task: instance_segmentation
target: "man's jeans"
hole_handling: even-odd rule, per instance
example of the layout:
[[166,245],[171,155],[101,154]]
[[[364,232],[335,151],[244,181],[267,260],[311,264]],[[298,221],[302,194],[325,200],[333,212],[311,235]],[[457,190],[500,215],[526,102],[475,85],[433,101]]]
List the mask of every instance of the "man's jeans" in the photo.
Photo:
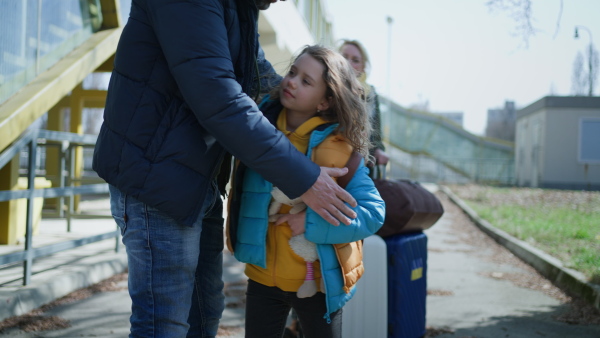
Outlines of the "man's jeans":
[[130,196],[124,194],[114,186],[109,186],[111,198],[111,212],[121,230],[128,257],[129,271],[129,293],[132,300],[131,337],[215,337],[224,307],[222,272],[223,231],[222,202],[214,183],[205,200],[199,220],[191,227],[180,224],[162,212],[141,202]]

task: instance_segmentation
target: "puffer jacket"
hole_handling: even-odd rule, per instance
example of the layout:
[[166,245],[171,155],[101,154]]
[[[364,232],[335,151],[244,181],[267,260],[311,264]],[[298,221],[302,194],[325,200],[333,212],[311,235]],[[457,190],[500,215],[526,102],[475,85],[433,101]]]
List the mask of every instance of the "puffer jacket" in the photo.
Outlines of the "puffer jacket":
[[[355,289],[350,286],[356,282],[356,278],[348,285],[346,276],[352,280],[357,261],[350,259],[352,266],[341,266],[337,257],[335,244],[356,242],[373,234],[382,226],[385,214],[385,205],[369,176],[363,160],[345,189],[358,201],[358,205],[354,210],[357,214],[351,225],[332,226],[308,207],[306,214],[305,235],[306,239],[317,244],[321,273],[326,289],[327,312],[325,316],[329,321],[329,315],[341,308],[354,295]],[[228,246],[238,260],[265,268],[267,263],[266,236],[269,225],[268,218],[268,207],[271,200],[271,190],[273,185],[252,170],[239,163],[235,171],[230,198],[228,226]],[[313,131],[310,138],[307,157],[312,158],[313,152],[318,152],[318,147],[331,136],[338,124],[333,124],[322,130]],[[349,249],[345,247],[341,251]]]
[[104,119],[94,153],[93,167],[100,177],[123,192],[166,213],[183,224],[191,225],[198,219],[201,207],[210,183],[217,175],[225,154],[229,152],[278,186],[290,197],[297,197],[309,189],[319,176],[320,168],[302,154],[264,118],[249,94],[257,94],[257,68],[263,78],[278,79],[269,63],[265,60],[258,43],[257,24],[258,11],[253,0],[211,0],[193,1],[171,0],[133,0],[129,19],[123,30],[117,49],[105,107]]

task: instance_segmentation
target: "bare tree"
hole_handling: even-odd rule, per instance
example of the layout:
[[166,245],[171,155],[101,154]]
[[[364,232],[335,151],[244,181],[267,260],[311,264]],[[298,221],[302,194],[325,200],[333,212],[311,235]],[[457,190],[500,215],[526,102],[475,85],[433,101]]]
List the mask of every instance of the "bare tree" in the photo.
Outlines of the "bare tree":
[[488,0],[486,4],[491,12],[499,12],[497,11],[507,12],[510,17],[515,21],[516,25],[513,35],[522,37],[525,47],[528,48],[529,44],[529,39],[535,35],[538,30],[533,25],[533,20],[531,6],[531,0]]
[[[486,4],[492,13],[500,11],[505,12],[515,21],[516,25],[514,35],[521,37],[526,49],[529,45],[529,39],[536,35],[539,31],[534,25],[534,19],[532,9],[532,4],[533,0],[487,0]],[[598,75],[599,61],[600,58],[591,41],[587,52],[587,73],[584,69],[584,65],[583,56],[578,54],[573,65],[572,84],[572,90],[575,95],[583,95],[587,86],[587,96],[593,96]],[[560,5],[558,12],[554,36],[556,37],[560,29],[560,25],[564,4],[564,0],[558,0]],[[582,26],[576,26],[576,39],[577,37],[577,27],[586,28]]]
[[573,95],[578,96],[584,96],[587,83],[587,80],[584,67],[584,58],[582,53],[578,52],[573,63],[573,67],[571,79],[572,81],[571,90]]
[[598,74],[598,69],[600,61],[598,52],[590,42],[588,49],[588,96],[593,96],[594,91]]
[[598,76],[598,71],[600,60],[598,52],[591,43],[588,47],[587,55],[587,70],[585,59],[583,54],[580,50],[577,54],[573,64],[572,79],[572,93],[577,96],[593,96],[596,84],[596,80]]
[[[521,37],[526,49],[529,45],[529,39],[536,35],[539,31],[534,25],[534,21],[532,9],[532,0],[487,0],[486,5],[493,12],[507,12],[510,17],[515,21],[516,25],[513,35]],[[557,14],[556,28],[555,29],[554,37],[556,37],[559,31],[563,8],[563,0],[559,0],[560,4],[559,10]]]

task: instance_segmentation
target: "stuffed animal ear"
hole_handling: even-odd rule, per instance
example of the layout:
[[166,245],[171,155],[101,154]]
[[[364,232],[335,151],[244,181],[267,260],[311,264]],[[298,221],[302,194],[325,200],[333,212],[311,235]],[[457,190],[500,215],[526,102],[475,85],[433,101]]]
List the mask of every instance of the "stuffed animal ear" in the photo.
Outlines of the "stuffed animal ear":
[[282,205],[282,203],[278,202],[275,200],[273,201],[272,201],[269,207],[268,214],[270,216],[274,215],[278,213]]
[[284,203],[288,200],[289,200],[285,194],[279,189],[277,187],[273,187],[271,194],[273,198],[273,199],[270,204],[268,211],[268,215],[270,216],[274,215],[278,213],[283,203]]
[[271,194],[275,201],[286,204],[289,204],[290,200],[279,188],[275,187],[272,188]]
[[302,202],[298,202],[300,203],[294,205],[290,210],[289,213],[292,214],[296,214],[301,212],[307,208],[306,204]]

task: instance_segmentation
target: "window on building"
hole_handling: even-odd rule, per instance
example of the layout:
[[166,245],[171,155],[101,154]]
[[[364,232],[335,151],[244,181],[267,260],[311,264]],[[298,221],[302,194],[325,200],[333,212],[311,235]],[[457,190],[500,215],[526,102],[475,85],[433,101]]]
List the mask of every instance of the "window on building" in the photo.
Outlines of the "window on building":
[[579,162],[584,163],[600,163],[600,118],[581,118],[580,123],[579,155]]

